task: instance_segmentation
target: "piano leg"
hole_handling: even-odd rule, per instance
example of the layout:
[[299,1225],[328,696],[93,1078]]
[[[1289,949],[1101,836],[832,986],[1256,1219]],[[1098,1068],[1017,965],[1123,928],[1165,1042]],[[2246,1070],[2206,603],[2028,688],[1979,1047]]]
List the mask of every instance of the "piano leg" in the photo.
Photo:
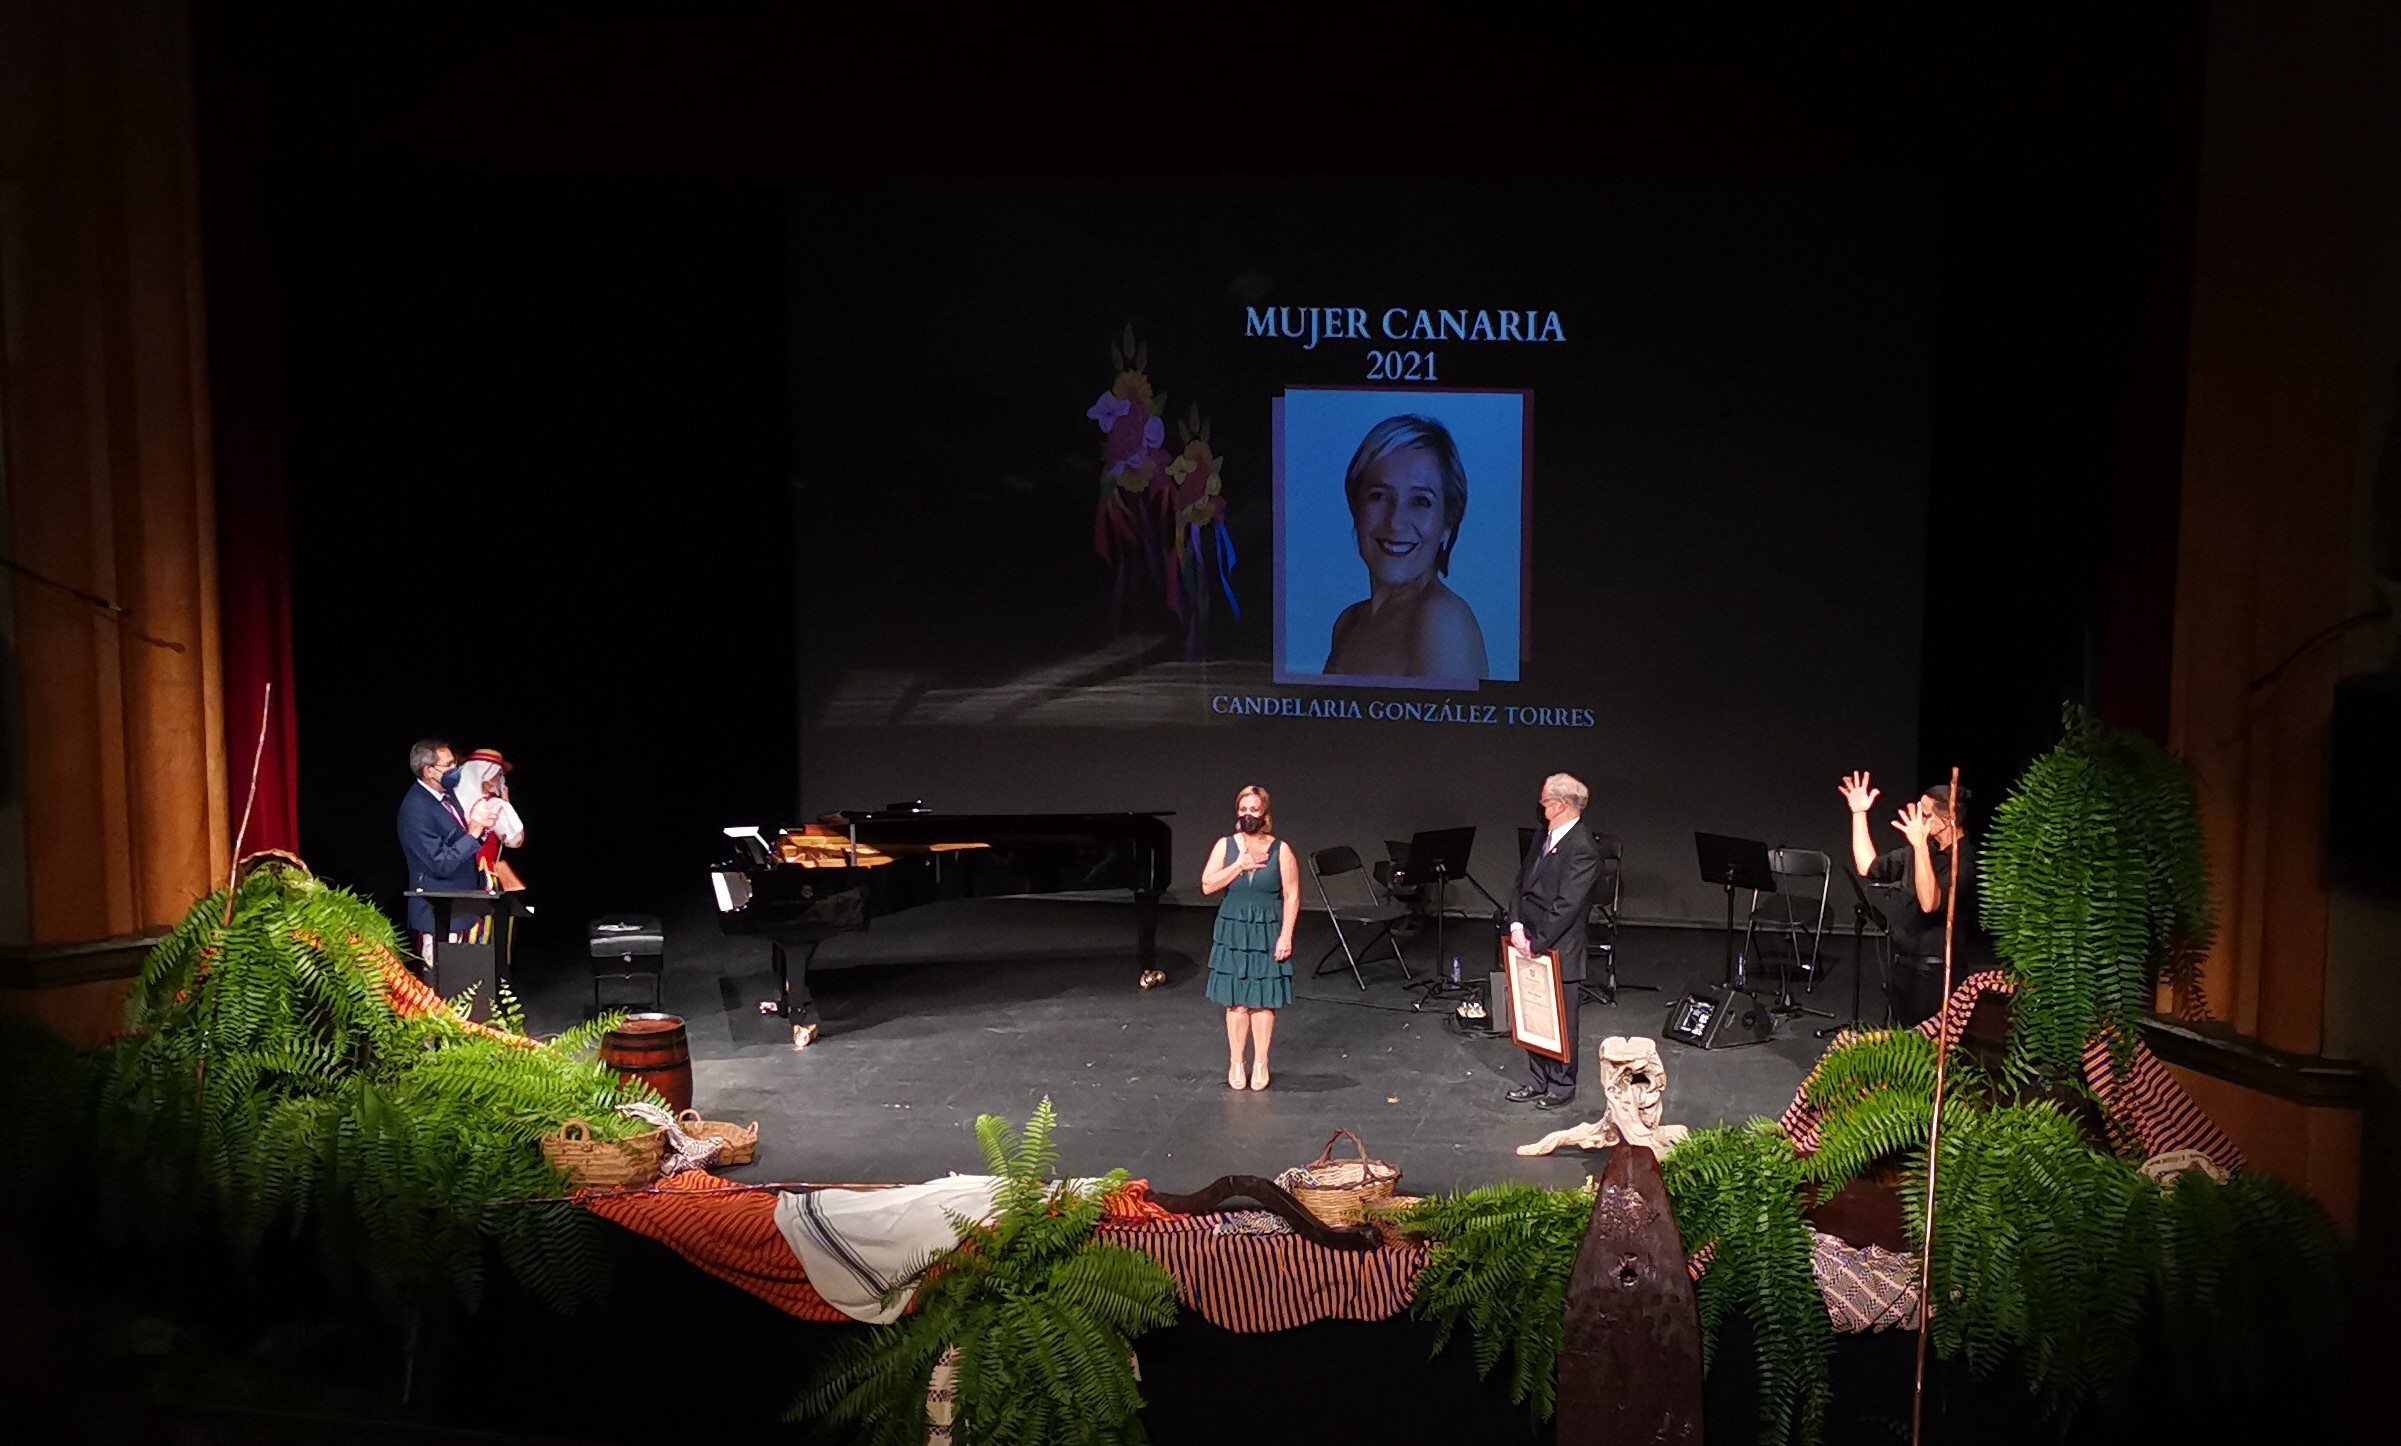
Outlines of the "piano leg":
[[1165,973],[1156,967],[1156,941],[1159,892],[1136,890],[1135,895],[1139,973],[1139,987],[1146,990],[1165,982]]
[[797,1009],[794,1000],[794,986],[786,949],[781,943],[771,943],[772,956],[779,983],[779,996],[773,1000],[761,1001],[758,1007],[760,1013],[777,1015],[790,1023],[794,1050],[805,1049],[819,1034],[820,1022],[806,978],[806,971],[818,945],[812,942],[805,946],[800,965]]

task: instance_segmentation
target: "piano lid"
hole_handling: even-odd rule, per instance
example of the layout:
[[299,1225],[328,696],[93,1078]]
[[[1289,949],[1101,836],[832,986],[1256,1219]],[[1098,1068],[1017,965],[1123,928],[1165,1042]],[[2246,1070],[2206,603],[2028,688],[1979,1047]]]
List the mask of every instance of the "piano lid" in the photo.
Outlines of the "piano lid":
[[1047,831],[1069,828],[1103,832],[1146,827],[1145,821],[1175,818],[1175,810],[1127,810],[1061,813],[982,812],[949,814],[928,811],[844,810],[821,814],[817,825],[836,829],[864,825],[888,825],[972,834],[980,832],[1007,834],[1026,830]]
[[751,874],[762,895],[781,889],[773,877],[789,869],[796,889],[825,879],[827,874],[874,871],[879,912],[953,896],[974,897],[1124,888],[1153,897],[1167,887],[1174,846],[1169,811],[1062,814],[936,814],[911,811],[897,816],[872,812],[823,815],[814,823],[770,831],[751,826],[724,829],[748,855],[736,866]]
[[856,844],[846,831],[836,831],[820,825],[811,825],[799,830],[788,830],[779,835],[774,846],[776,857],[785,864],[805,868],[871,868],[889,865],[894,861],[891,853],[873,846]]

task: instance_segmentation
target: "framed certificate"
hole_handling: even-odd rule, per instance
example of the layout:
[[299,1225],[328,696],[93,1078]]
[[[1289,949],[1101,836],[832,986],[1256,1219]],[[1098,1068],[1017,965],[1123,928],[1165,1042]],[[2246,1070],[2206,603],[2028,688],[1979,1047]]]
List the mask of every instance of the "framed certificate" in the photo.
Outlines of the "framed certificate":
[[1570,1060],[1565,1023],[1567,1003],[1557,950],[1529,956],[1504,941],[1504,959],[1509,985],[1511,1038],[1522,1048],[1564,1064]]

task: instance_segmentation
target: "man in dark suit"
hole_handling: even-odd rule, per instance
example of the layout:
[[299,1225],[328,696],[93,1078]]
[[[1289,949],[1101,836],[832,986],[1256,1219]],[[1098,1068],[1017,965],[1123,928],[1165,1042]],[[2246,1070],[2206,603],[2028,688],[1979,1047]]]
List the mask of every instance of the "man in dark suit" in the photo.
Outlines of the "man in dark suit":
[[1551,1109],[1568,1104],[1574,1097],[1577,1079],[1579,986],[1585,977],[1589,900],[1601,872],[1601,852],[1580,818],[1589,801],[1588,788],[1571,775],[1555,774],[1543,782],[1540,801],[1548,831],[1531,842],[1520,870],[1511,915],[1512,942],[1523,952],[1537,955],[1557,949],[1566,1002],[1564,1033],[1569,1059],[1562,1063],[1528,1052],[1530,1083],[1508,1091],[1512,1102],[1532,1101],[1538,1108]]
[[[471,890],[482,888],[475,857],[497,814],[498,799],[481,799],[472,811],[461,810],[452,794],[457,764],[450,744],[437,740],[421,740],[411,747],[408,764],[415,779],[400,805],[397,832],[408,865],[410,889]],[[408,923],[429,963],[437,915],[428,900],[412,898],[408,902]],[[459,925],[454,916],[453,934]]]

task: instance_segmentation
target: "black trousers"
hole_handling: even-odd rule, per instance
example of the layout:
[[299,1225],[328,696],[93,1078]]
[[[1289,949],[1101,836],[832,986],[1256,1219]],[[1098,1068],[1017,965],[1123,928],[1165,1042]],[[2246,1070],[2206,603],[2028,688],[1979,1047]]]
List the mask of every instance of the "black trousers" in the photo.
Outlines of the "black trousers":
[[1554,1095],[1571,1095],[1575,1092],[1580,1051],[1579,1017],[1581,1002],[1581,980],[1566,982],[1565,1037],[1569,1059],[1565,1064],[1527,1051],[1530,1081],[1534,1086]]
[[[1903,955],[1892,959],[1889,986],[1889,999],[1894,1024],[1901,1028],[1911,1028],[1936,1014],[1942,1005],[1943,960],[1939,957],[1915,957]],[[1966,978],[1967,969],[1954,969],[1958,978]]]

